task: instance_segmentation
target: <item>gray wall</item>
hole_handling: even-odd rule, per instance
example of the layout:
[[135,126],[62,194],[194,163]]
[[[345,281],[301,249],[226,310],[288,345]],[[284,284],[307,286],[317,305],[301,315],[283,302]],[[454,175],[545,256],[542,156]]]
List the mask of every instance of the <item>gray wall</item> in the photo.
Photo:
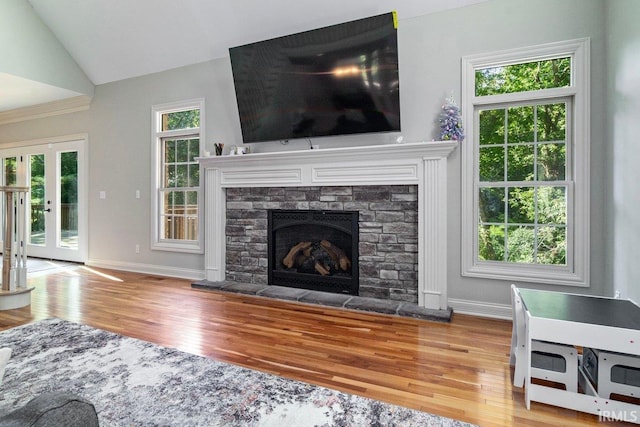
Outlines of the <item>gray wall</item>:
[[[496,0],[460,9],[414,19],[404,23],[402,41],[409,38],[417,72],[410,78],[412,92],[420,95],[408,99],[411,104],[403,112],[409,111],[412,121],[418,123],[421,117],[434,117],[446,90],[454,90],[455,98],[460,100],[460,58],[466,55],[584,37],[591,37],[591,95],[594,101],[591,105],[591,154],[592,158],[591,181],[591,242],[600,242],[603,238],[603,217],[604,171],[601,160],[604,156],[605,116],[606,112],[603,103],[596,101],[605,98],[605,88],[602,84],[606,74],[604,59],[605,2],[598,0],[507,0]],[[503,304],[510,304],[509,281],[463,278],[461,274],[460,197],[460,156],[457,150],[450,161],[448,268],[448,297],[456,302],[469,301]],[[539,285],[520,282],[520,286],[594,294],[613,294],[612,285],[604,280],[605,252],[602,245],[593,245],[591,252],[591,287],[587,289],[575,287]],[[406,71],[407,65],[404,60],[401,65]],[[420,102],[426,105],[421,109]]]
[[640,133],[640,29],[637,23],[640,12],[640,2],[633,0],[617,0],[608,2],[607,19],[607,101],[606,105],[607,129],[607,154],[604,162],[607,166],[606,219],[606,241],[607,273],[606,278],[624,296],[640,303],[640,263],[637,258],[640,253],[640,171],[637,164],[640,159],[640,145],[637,140]]
[[[399,19],[402,124],[405,141],[433,140],[437,134],[437,116],[444,98],[452,94],[460,102],[460,58],[466,55],[584,37],[591,37],[592,119],[591,123],[592,165],[592,230],[591,241],[595,243],[591,251],[591,271],[592,285],[590,289],[568,288],[574,292],[613,294],[613,279],[631,282],[640,267],[623,261],[632,255],[632,231],[637,235],[638,221],[632,219],[639,200],[633,201],[625,195],[636,184],[638,172],[630,163],[626,169],[608,169],[607,164],[615,160],[610,140],[614,139],[615,155],[634,160],[628,154],[639,150],[631,137],[634,128],[633,113],[638,111],[637,100],[628,99],[625,78],[631,80],[634,56],[628,53],[631,48],[638,52],[638,31],[629,28],[639,6],[632,0],[494,0],[462,8],[410,19]],[[228,57],[169,71],[99,86],[89,111],[0,127],[0,143],[85,132],[89,134],[90,260],[203,270],[203,256],[150,251],[149,203],[151,136],[150,109],[153,104],[204,97],[206,101],[205,138],[207,150],[213,151],[213,143],[239,144],[240,131]],[[449,185],[449,297],[455,300],[509,304],[508,282],[463,278],[460,273],[460,157],[457,150],[450,158]],[[397,134],[321,139],[314,141],[324,147],[386,143],[393,142]],[[253,151],[305,149],[307,142],[295,141],[284,147],[278,143],[253,144]],[[607,133],[607,119],[615,111],[625,115],[626,127]],[[620,29],[607,41],[606,28],[628,22],[627,29]],[[612,89],[621,85],[607,105],[601,101],[607,98],[607,74]],[[611,66],[606,66],[606,43],[615,44]],[[618,194],[626,193],[615,202],[606,200],[604,194]],[[616,285],[632,295],[632,290],[621,282]],[[135,189],[142,190],[142,199],[134,199]],[[107,191],[108,199],[100,200],[97,193]],[[141,245],[141,254],[135,254],[133,249],[136,243]],[[606,238],[616,232],[616,238]]]

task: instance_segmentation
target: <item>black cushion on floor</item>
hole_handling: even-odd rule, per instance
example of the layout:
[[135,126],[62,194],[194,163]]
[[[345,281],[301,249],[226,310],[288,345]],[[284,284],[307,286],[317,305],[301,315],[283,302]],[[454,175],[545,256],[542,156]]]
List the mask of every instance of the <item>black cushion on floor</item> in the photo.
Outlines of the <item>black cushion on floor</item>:
[[98,418],[94,405],[79,396],[66,392],[53,392],[44,394],[33,399],[24,406],[0,418],[0,427],[90,427],[99,426]]

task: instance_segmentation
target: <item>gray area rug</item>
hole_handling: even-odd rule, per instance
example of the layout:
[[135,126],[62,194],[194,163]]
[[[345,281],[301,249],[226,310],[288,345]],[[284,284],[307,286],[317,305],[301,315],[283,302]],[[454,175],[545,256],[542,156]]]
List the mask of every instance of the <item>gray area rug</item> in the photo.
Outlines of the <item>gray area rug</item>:
[[13,347],[13,355],[7,367],[3,384],[0,388],[0,416],[24,404],[43,392],[66,390],[79,394],[94,403],[102,426],[404,426],[466,426],[470,424],[264,373],[198,356],[86,326],[57,319],[50,319],[0,332],[0,347]]

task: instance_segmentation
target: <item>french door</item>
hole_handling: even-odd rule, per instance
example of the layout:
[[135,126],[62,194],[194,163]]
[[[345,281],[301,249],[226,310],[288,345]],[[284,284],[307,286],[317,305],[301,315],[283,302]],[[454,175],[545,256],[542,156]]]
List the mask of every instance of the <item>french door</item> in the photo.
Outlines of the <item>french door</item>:
[[87,248],[86,223],[86,200],[84,188],[86,184],[85,153],[85,140],[75,140],[2,150],[3,185],[29,186],[30,190],[25,201],[27,208],[27,255],[42,258],[80,262],[86,261]]

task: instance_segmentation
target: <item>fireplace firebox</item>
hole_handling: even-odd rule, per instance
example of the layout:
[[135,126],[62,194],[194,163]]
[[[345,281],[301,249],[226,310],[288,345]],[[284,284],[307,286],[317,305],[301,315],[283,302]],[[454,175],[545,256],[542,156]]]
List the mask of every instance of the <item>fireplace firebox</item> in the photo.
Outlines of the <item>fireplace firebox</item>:
[[359,281],[358,250],[359,244],[359,234],[358,211],[284,210],[269,210],[268,215],[268,285],[275,285],[354,295],[358,295]]

